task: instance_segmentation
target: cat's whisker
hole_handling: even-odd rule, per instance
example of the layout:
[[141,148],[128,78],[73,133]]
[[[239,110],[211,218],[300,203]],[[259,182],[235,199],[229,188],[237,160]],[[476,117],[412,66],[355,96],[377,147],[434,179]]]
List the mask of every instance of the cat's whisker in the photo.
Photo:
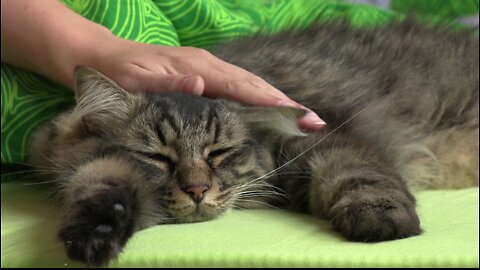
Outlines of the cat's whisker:
[[236,201],[237,202],[252,203],[257,204],[261,204],[267,206],[269,208],[278,209],[278,207],[272,205],[266,202],[258,200],[250,199],[237,198]]
[[56,179],[54,180],[44,181],[40,182],[26,183],[20,183],[20,185],[28,186],[37,185],[47,184],[52,183],[56,183],[62,180],[63,179]]
[[58,178],[50,180],[39,182],[23,182],[19,183],[19,185],[26,186],[32,186],[47,185],[48,189],[47,189],[50,194],[51,197],[52,195],[55,199],[54,194],[58,194],[64,187],[65,186],[65,182],[68,181],[68,177],[58,177]]
[[284,199],[290,202],[294,201],[293,200],[290,196],[284,194],[270,193],[247,193],[245,194],[240,194],[239,193],[238,198],[248,198],[263,197],[267,197],[273,199],[279,200],[280,199]]
[[285,171],[287,172],[282,172],[274,175],[274,176],[289,175],[297,175],[295,176],[302,175],[310,175],[310,173],[308,172],[302,171],[304,172],[300,171],[298,172],[292,171]]
[[[259,177],[253,179],[248,182],[242,184],[237,187],[240,191],[245,189],[252,188],[254,183],[255,183],[266,178],[273,177],[278,175],[278,171],[287,166],[306,153],[315,147],[322,142],[327,138],[345,125],[358,116],[370,107],[371,106],[366,106],[361,110],[348,119],[340,125],[326,135],[318,141],[316,142],[305,150],[282,165],[271,171]],[[290,197],[281,193],[277,193],[276,195],[277,195],[281,194],[290,199],[292,199]]]
[[254,194],[260,195],[264,195],[274,197],[280,197],[290,199],[290,198],[288,195],[281,191],[276,191],[272,189],[266,189],[263,187],[258,188],[256,187],[251,187],[252,190],[246,189],[236,192],[236,194],[240,195],[244,194],[251,195],[256,195]]
[[259,190],[260,191],[247,191],[236,193],[236,196],[241,197],[259,196],[273,196],[271,195],[277,196],[282,195],[276,192],[263,191]]
[[277,174],[271,174],[269,175],[265,175],[255,178],[243,183],[242,183],[237,186],[245,186],[250,184],[253,183],[261,182],[262,183],[269,184],[266,182],[261,180],[264,180],[268,178],[277,176]]
[[[253,179],[253,180],[233,186],[238,190],[247,189],[253,187],[266,187],[274,189],[276,189],[283,192],[283,190],[282,190],[276,186],[269,183],[265,181],[260,181],[264,179]],[[273,177],[272,175],[271,177]]]
[[[63,166],[65,165],[60,164],[57,162],[49,158],[42,153],[41,154],[45,160],[59,168],[64,170],[65,171],[71,171],[74,166],[74,164],[71,164],[70,168]],[[64,160],[64,162],[69,162],[65,160]]]
[[247,183],[240,185],[234,186],[234,188],[238,191],[242,191],[246,189],[253,188],[264,188],[271,189],[281,191],[283,191],[279,188],[278,187],[266,182],[252,182],[247,184]]
[[314,148],[338,130],[357,117],[362,113],[368,109],[372,104],[369,104],[338,126],[319,140],[296,156],[291,159],[282,165],[271,171],[263,175],[256,179],[258,179],[263,178],[271,175],[272,174],[277,172],[283,168],[287,166],[299,158],[306,153]]
[[[18,165],[24,166],[28,169],[24,170],[20,170],[16,171],[12,170],[11,172],[3,173],[0,175],[5,176],[18,175],[31,174],[33,177],[44,174],[60,174],[68,172],[64,170],[63,169],[56,166],[35,166],[32,164],[22,163],[18,163]],[[32,168],[30,169],[27,168]]]
[[7,173],[3,173],[0,175],[5,176],[15,175],[24,174],[40,174],[57,173],[61,171],[53,170],[27,170],[25,171],[19,171]]
[[289,201],[293,201],[293,198],[286,193],[285,191],[278,187],[265,182],[258,182],[256,183],[251,183],[248,185],[243,185],[239,187],[236,187],[235,195],[244,196],[248,195],[253,196],[267,196],[277,198],[281,198],[285,199]]

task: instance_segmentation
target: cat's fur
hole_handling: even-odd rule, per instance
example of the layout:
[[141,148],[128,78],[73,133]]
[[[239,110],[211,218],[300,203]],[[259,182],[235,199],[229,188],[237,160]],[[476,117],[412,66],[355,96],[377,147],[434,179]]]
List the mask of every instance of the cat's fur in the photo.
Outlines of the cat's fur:
[[306,135],[296,128],[296,121],[303,113],[291,108],[267,108],[241,105],[230,101],[214,100],[182,94],[129,94],[106,77],[89,68],[76,68],[77,106],[45,125],[36,133],[31,147],[30,162],[41,168],[52,168],[65,219],[59,233],[69,257],[99,266],[115,257],[135,230],[163,223],[196,222],[211,219],[234,207],[248,208],[272,205],[301,210],[331,220],[333,227],[352,241],[383,241],[418,235],[421,230],[410,188],[457,188],[478,185],[479,39],[467,32],[423,26],[408,21],[376,29],[353,29],[344,24],[332,24],[314,27],[303,31],[282,33],[273,37],[252,37],[218,48],[214,53],[225,60],[256,73],[297,101],[314,110],[329,124],[319,132]]

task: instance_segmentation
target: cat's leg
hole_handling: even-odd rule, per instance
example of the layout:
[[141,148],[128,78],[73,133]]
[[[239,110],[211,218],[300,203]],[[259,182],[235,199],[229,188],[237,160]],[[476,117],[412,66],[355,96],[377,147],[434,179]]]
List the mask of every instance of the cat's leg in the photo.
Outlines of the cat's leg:
[[[376,148],[348,136],[336,134],[325,139],[313,136],[296,142],[288,148],[293,152],[301,152],[297,149],[304,149],[319,140],[323,140],[319,145],[294,162],[290,167],[297,171],[302,167],[310,173],[308,182],[290,177],[290,182],[283,186],[289,192],[299,188],[299,181],[305,183],[303,188],[306,200],[302,203],[313,215],[331,220],[333,227],[350,240],[373,242],[403,238],[419,234],[421,232],[420,225],[415,209],[415,200],[404,182],[385,158]],[[302,201],[301,197],[297,196],[297,201]]]
[[68,256],[72,259],[83,261],[90,265],[99,266],[106,264],[111,259],[116,257],[132,234],[141,227],[145,227],[146,220],[142,220],[146,211],[153,211],[149,203],[148,192],[141,174],[130,162],[119,157],[107,157],[91,161],[81,166],[62,184],[60,193],[63,206],[63,222],[58,235],[65,247]]
[[416,190],[429,189],[465,188],[479,185],[479,131],[478,127],[455,127],[433,132],[428,136],[420,140],[411,142],[402,146],[400,151],[402,159],[398,166],[402,176],[406,179],[410,187]]

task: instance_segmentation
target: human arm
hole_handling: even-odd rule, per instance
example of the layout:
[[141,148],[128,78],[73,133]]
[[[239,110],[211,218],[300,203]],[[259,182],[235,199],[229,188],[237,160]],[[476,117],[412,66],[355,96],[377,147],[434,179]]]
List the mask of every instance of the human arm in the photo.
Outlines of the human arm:
[[[1,49],[2,61],[43,75],[72,89],[73,83],[73,70],[76,65],[85,65],[93,67],[108,76],[128,91],[184,91],[199,95],[227,98],[254,105],[287,106],[301,107],[278,90],[254,74],[221,60],[202,49],[187,47],[171,47],[139,43],[114,36],[107,28],[86,19],[71,10],[58,0],[33,1],[29,0],[2,0],[2,24]],[[315,130],[325,125],[314,113],[310,113],[299,122],[303,128]]]

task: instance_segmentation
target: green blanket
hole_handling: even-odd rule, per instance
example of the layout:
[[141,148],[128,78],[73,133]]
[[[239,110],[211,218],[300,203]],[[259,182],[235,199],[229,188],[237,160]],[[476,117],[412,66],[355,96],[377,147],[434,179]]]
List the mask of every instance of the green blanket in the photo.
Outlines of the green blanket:
[[[116,267],[338,267],[479,267],[479,188],[472,188],[458,191],[429,191],[418,194],[418,212],[422,222],[423,234],[412,238],[378,243],[359,243],[347,242],[338,233],[333,232],[328,222],[305,215],[278,210],[238,210],[232,211],[212,221],[188,224],[156,226],[136,233],[128,243],[120,257],[109,266]],[[66,257],[60,242],[54,239],[59,220],[57,212],[37,190],[16,184],[2,184],[1,201],[1,267],[70,267],[82,265],[69,261]]]

